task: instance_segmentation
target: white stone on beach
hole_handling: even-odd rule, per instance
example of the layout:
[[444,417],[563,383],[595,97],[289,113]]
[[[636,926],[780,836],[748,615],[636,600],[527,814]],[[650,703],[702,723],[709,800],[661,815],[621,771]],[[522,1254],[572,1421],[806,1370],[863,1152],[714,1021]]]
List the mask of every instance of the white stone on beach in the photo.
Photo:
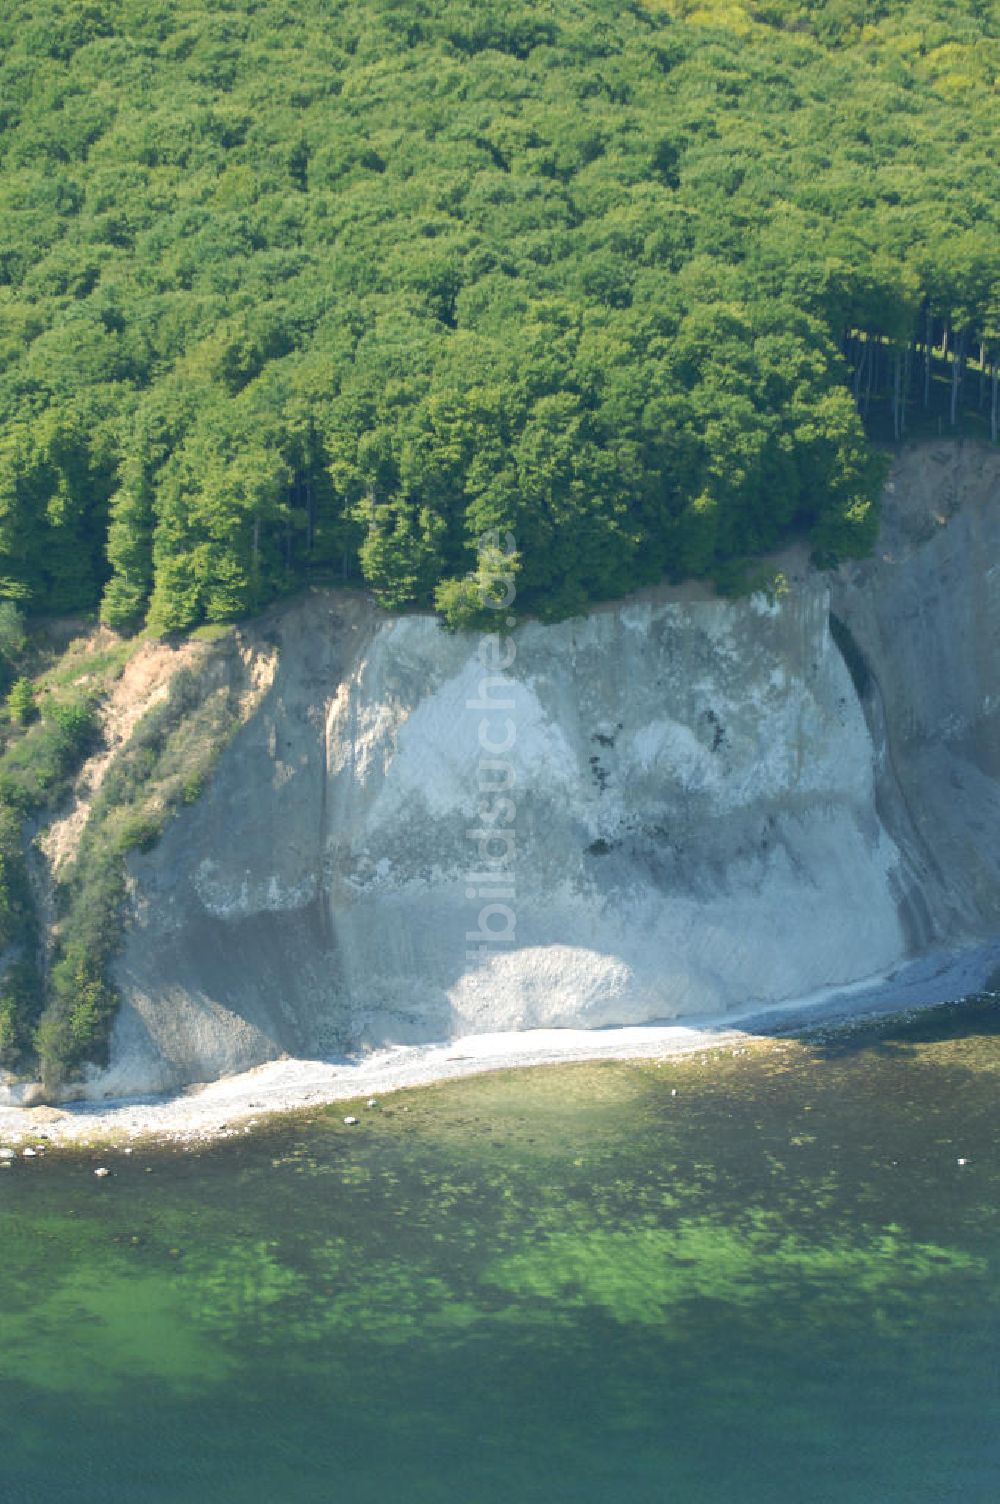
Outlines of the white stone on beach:
[[354,1126],[358,1125],[360,1121],[357,1117],[350,1115],[344,1117],[344,1124],[347,1126]]

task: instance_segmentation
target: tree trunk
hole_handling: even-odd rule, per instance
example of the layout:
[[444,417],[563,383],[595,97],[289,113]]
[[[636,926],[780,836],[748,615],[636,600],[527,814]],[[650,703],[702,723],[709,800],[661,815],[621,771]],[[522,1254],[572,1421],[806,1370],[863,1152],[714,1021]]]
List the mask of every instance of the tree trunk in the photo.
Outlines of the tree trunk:
[[932,312],[929,303],[926,314],[924,377],[924,398],[923,405],[926,410],[930,405],[933,322]]
[[862,343],[859,337],[859,351],[854,370],[853,391],[855,402],[859,404],[860,398],[862,381],[869,353],[868,341]]
[[994,358],[992,365],[992,394],[991,417],[991,437],[993,444],[998,442],[998,421],[1000,421],[1000,366]]
[[869,341],[869,356],[867,368],[867,376],[864,403],[864,415],[867,419],[869,413],[872,393],[875,359],[878,350],[872,348],[872,341]]
[[987,366],[985,345],[981,339],[979,346],[980,375],[979,394],[979,408],[981,412],[985,406],[987,385],[986,379],[987,373]]
[[951,426],[955,428],[957,421],[963,371],[965,340],[965,331],[963,330],[956,337],[954,344],[952,367],[952,381],[950,419]]
[[894,438],[898,443],[902,432],[902,354],[897,348],[894,353],[893,400],[892,405]]

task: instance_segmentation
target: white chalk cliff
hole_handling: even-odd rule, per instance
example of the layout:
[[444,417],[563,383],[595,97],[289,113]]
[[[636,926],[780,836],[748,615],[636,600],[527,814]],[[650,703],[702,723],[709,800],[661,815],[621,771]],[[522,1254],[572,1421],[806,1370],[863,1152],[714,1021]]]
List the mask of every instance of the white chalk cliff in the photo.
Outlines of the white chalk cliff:
[[[1000,456],[975,446],[936,446],[909,451],[893,470],[877,556],[828,576],[787,564],[788,593],[726,603],[695,589],[658,593],[555,626],[519,626],[502,712],[474,708],[485,676],[478,636],[449,636],[428,616],[387,617],[356,597],[317,592],[272,616],[278,671],[261,705],[223,755],[207,793],[170,825],[156,849],[133,860],[134,911],[117,975],[124,996],[107,1071],[91,1075],[91,1092],[153,1091],[242,1069],[272,1057],[543,1025],[592,1026],[660,1020],[786,999],[881,972],[924,950],[1000,934]],[[480,790],[503,770],[481,767],[480,725],[507,741],[514,779],[500,823],[513,833],[514,938],[469,958],[485,897],[468,876],[483,868],[470,832],[499,797]]]

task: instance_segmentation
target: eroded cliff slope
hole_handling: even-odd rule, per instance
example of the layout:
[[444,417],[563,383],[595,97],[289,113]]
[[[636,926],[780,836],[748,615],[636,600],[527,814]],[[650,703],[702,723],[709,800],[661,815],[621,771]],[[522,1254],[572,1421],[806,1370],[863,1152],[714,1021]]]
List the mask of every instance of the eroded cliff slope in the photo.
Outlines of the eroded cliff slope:
[[[206,794],[172,821],[154,851],[132,859],[132,918],[116,974],[125,1000],[114,1030],[110,1070],[92,1075],[88,1089],[106,1093],[160,1089],[247,1067],[271,1057],[488,1030],[648,1021],[784,999],[877,973],[918,952],[1000,931],[1000,457],[974,446],[914,449],[894,467],[878,556],[830,577],[785,560],[783,593],[724,603],[694,589],[660,593],[552,627],[519,626],[506,682],[486,684],[497,649],[477,636],[448,636],[428,617],[389,618],[357,598],[317,592],[276,614],[262,629],[278,651],[273,682],[222,757]],[[483,858],[508,853],[501,884],[482,881]],[[480,851],[484,815],[507,834]],[[511,938],[476,944],[484,925]]]

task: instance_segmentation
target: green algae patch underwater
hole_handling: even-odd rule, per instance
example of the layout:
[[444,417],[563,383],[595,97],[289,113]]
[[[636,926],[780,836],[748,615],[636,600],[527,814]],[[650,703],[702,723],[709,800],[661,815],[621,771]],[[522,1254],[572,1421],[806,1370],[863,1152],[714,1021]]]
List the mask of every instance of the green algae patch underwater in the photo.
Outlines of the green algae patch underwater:
[[195,1152],[137,1150],[96,1181],[91,1157],[53,1153],[0,1174],[0,1244],[5,1278],[0,1333],[0,1467],[4,1496],[19,1504],[64,1500],[448,1500],[567,1499],[835,1501],[985,1499],[1000,1458],[993,1405],[1000,1332],[1000,1124],[995,1093],[1000,1047],[996,1007],[978,1002],[820,1039],[764,1041],[673,1062],[615,1062],[503,1072],[389,1096],[346,1129],[344,1105],[309,1111],[235,1142]]

